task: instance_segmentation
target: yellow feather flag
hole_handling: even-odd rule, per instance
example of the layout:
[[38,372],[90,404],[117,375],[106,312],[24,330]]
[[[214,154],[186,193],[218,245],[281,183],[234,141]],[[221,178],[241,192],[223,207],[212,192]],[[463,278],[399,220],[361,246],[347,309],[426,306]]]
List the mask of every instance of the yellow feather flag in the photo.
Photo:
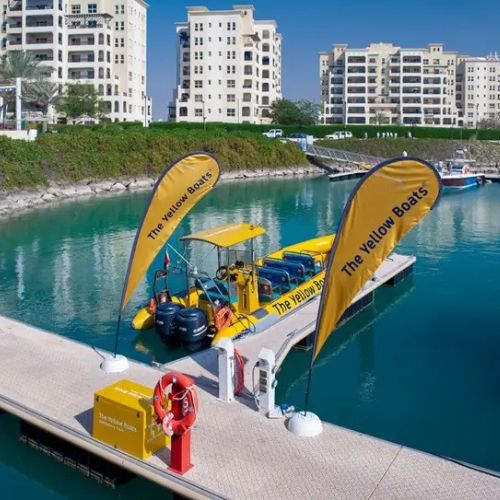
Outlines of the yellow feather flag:
[[198,152],[186,155],[175,161],[165,170],[156,183],[141,222],[137,231],[131,252],[121,301],[120,312],[124,309],[135,289],[160,250],[168,240],[183,218],[216,184],[220,175],[220,167],[216,158],[208,153]]
[[319,309],[313,354],[313,359],[317,356],[342,315],[357,294],[373,275],[401,239],[424,217],[430,212],[441,194],[441,178],[436,169],[428,162],[414,158],[406,157],[386,161],[370,169],[360,181],[350,196],[343,213],[330,255]]

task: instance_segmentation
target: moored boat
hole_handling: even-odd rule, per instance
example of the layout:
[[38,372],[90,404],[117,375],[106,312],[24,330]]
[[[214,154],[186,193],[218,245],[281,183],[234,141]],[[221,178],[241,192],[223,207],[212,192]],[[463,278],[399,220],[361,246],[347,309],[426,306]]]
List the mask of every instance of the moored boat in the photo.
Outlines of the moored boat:
[[[170,266],[156,273],[152,300],[137,313],[132,322],[133,328],[140,330],[155,328],[162,340],[180,342],[189,350],[197,350],[217,342],[224,337],[234,339],[248,333],[258,333],[268,328],[284,317],[320,294],[324,281],[326,265],[334,240],[334,235],[316,238],[289,246],[258,259],[254,256],[254,239],[266,233],[264,228],[246,223],[232,223],[183,237],[179,240],[186,245],[182,266]],[[213,245],[217,249],[218,267],[214,275],[199,271],[187,261],[187,245],[195,240]],[[176,293],[171,292],[168,275],[180,275],[185,279],[186,287],[183,291]],[[165,279],[164,286],[156,290],[158,281]],[[236,246],[249,246],[249,252]]]
[[465,158],[467,150],[457,150],[455,158],[446,160],[446,167],[443,166],[441,161],[437,168],[441,177],[443,188],[461,189],[485,184],[485,173],[473,173],[471,168],[475,166],[475,160]]

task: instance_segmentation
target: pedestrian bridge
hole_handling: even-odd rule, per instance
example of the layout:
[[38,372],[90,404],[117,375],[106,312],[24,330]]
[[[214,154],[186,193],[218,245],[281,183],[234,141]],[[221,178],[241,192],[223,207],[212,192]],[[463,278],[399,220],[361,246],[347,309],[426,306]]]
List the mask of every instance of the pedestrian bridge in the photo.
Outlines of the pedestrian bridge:
[[352,152],[311,145],[308,145],[305,151],[306,155],[312,159],[320,160],[326,160],[337,163],[349,164],[353,166],[358,166],[362,164],[373,166],[384,160],[383,158]]

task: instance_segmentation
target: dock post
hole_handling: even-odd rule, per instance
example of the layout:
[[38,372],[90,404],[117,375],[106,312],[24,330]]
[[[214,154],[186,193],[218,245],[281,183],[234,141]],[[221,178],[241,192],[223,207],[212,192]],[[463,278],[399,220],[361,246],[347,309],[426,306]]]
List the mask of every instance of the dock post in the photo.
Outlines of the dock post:
[[234,364],[234,348],[231,339],[227,338],[222,338],[217,344],[216,346],[218,350],[218,369],[219,399],[225,402],[230,402],[234,400],[234,384],[233,380]]
[[[182,434],[173,434],[171,438],[171,449],[169,470],[178,474],[183,475],[193,467],[191,463],[191,434],[192,430],[190,428]],[[186,391],[182,386],[177,383],[172,383],[172,412],[176,420],[182,418],[185,410],[184,406],[185,402],[189,404],[187,398]],[[191,385],[194,385],[194,381],[188,377],[191,381]]]
[[282,416],[281,410],[275,405],[275,389],[277,385],[277,381],[275,376],[276,370],[276,361],[274,352],[270,349],[266,348],[262,348],[259,353],[258,359],[259,367],[259,408],[270,418],[276,418]]

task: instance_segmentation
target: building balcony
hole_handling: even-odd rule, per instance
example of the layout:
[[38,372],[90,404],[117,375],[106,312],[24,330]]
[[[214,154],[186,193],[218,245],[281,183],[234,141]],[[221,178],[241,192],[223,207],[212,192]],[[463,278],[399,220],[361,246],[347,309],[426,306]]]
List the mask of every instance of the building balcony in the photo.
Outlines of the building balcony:
[[408,115],[418,115],[422,114],[422,108],[418,107],[403,107],[403,114]]
[[71,80],[95,80],[96,76],[94,71],[85,71],[77,72],[71,71],[68,75],[68,79]]
[[351,97],[347,99],[347,101],[350,105],[352,103],[359,104],[363,104],[366,102],[366,98],[364,97]]
[[424,115],[441,115],[441,109],[437,108],[433,108],[429,109],[424,109]]
[[[25,10],[29,11],[30,15],[42,14],[46,14],[50,11],[54,11],[54,3],[52,2],[37,2],[30,4],[26,5]],[[61,5],[61,9],[62,11],[62,7]]]
[[364,67],[349,67],[347,71],[350,74],[365,74],[366,72],[366,68]]
[[14,35],[15,34],[21,34],[22,32],[22,21],[17,21],[19,22],[15,22],[7,23],[6,28],[6,33]]
[[365,64],[366,62],[366,57],[360,56],[349,56],[348,59],[348,64]]
[[7,12],[17,12],[22,11],[22,2],[20,1],[16,1],[18,2],[7,2]]
[[442,82],[440,78],[424,78],[424,82],[423,80],[424,85],[439,85],[444,84],[447,82],[445,81]]
[[92,53],[87,55],[80,55],[82,56],[74,55],[70,55],[67,60],[68,63],[74,65],[72,64],[87,63],[95,63],[96,61],[95,57]]
[[422,60],[420,56],[403,56],[402,60],[403,64],[413,63],[420,64],[422,63]]
[[366,78],[364,77],[348,77],[347,82],[347,83],[352,84],[366,84]]
[[408,67],[403,67],[403,68],[402,72],[405,74],[413,74],[415,73],[420,74],[422,73],[422,69],[419,67],[410,67],[406,66]]
[[21,38],[17,38],[19,39],[9,39],[8,42],[8,46],[20,46],[22,45],[22,41]]
[[70,38],[69,41],[68,46],[69,44],[68,50],[71,50],[71,47],[78,47],[93,46],[96,44],[94,38],[83,37],[85,38]]
[[421,104],[421,98],[419,97],[403,97],[403,103],[406,104]]
[[392,75],[396,74],[400,74],[401,72],[400,68],[398,67],[393,67],[391,68],[390,69],[390,74]]
[[421,87],[405,86],[402,91],[403,94],[420,94],[422,91]]
[[442,93],[440,88],[427,88],[423,90],[423,94],[426,95],[441,95]]
[[364,87],[348,87],[347,89],[347,93],[350,94],[365,94],[366,92],[366,88]]
[[30,38],[26,40],[26,44],[30,46],[35,46],[40,50],[46,48],[52,48],[53,44],[55,43],[53,37],[39,37],[35,38]]
[[420,77],[416,77],[404,76],[402,80],[404,84],[421,84],[422,80],[422,78]]
[[[440,98],[434,99],[424,98],[423,100],[423,104],[426,105],[439,105],[441,104],[441,100]],[[461,107],[461,104],[457,104],[457,107]]]

